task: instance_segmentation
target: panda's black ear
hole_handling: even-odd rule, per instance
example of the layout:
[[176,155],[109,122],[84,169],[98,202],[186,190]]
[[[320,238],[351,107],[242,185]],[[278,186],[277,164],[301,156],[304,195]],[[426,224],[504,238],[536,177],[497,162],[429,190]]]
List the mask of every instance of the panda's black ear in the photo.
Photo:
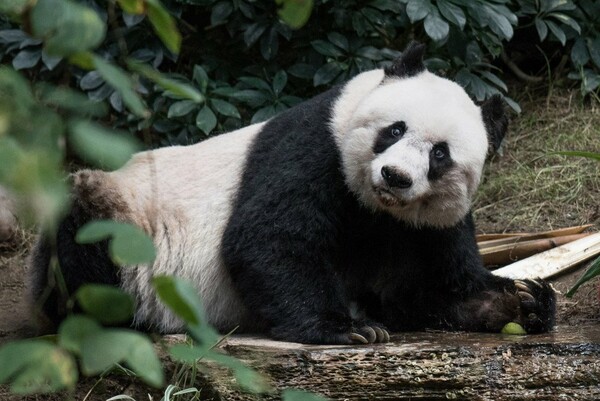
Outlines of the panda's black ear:
[[487,132],[490,145],[494,152],[498,150],[506,134],[508,126],[508,117],[505,111],[504,105],[504,101],[501,95],[496,94],[491,97],[481,104],[481,108],[482,116]]
[[426,70],[423,62],[423,58],[426,47],[424,44],[415,41],[411,41],[400,57],[395,60],[392,65],[384,69],[386,77],[396,77],[405,78],[414,76]]

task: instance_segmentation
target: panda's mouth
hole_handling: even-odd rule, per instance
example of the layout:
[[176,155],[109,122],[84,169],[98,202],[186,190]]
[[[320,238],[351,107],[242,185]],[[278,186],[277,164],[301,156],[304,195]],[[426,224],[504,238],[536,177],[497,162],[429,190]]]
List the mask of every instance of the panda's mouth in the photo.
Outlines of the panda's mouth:
[[402,207],[406,206],[409,202],[401,199],[396,195],[389,189],[385,187],[377,186],[373,186],[373,190],[377,196],[378,200],[385,206],[390,207]]

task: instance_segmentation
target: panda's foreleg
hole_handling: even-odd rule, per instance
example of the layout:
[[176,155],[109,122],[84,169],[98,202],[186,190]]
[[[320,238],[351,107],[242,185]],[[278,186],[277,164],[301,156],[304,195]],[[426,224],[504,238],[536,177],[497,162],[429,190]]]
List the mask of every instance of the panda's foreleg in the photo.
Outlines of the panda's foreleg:
[[529,334],[549,331],[553,327],[555,320],[555,295],[553,289],[543,280],[512,280],[494,275],[483,266],[476,242],[472,217],[468,216],[462,224],[446,233],[443,239],[443,249],[437,262],[446,273],[445,277],[449,291],[446,297],[446,303],[441,314],[448,328],[457,330],[498,332],[509,322],[519,322]]
[[381,342],[387,339],[387,332],[380,326],[353,319],[342,281],[334,269],[334,264],[338,238],[335,213],[332,208],[320,207],[320,200],[306,195],[301,201],[287,198],[267,206],[250,202],[236,210],[225,232],[223,243],[223,258],[234,283],[243,301],[253,318],[261,322],[271,336],[281,340],[307,343],[344,344],[367,342]]

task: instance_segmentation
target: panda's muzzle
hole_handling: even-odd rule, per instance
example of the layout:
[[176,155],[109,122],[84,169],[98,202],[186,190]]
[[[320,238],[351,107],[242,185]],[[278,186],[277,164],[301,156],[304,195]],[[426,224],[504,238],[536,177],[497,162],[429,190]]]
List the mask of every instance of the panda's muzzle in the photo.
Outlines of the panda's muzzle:
[[391,188],[396,188],[405,189],[410,188],[413,184],[412,179],[408,176],[398,171],[391,167],[387,166],[383,166],[381,170],[381,174],[387,185]]

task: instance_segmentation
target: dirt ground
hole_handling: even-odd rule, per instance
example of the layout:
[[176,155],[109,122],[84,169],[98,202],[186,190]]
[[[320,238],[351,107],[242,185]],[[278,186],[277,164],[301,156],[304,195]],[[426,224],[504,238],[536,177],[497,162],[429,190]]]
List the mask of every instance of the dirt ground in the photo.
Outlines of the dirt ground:
[[[589,223],[595,224],[593,231],[600,230],[600,163],[580,160],[543,156],[550,150],[584,150],[600,152],[600,112],[598,104],[583,104],[573,92],[560,92],[544,98],[524,91],[519,99],[523,107],[523,113],[513,118],[512,131],[504,146],[504,155],[495,157],[488,165],[486,175],[474,206],[479,232],[537,231]],[[25,301],[26,290],[24,280],[27,275],[25,261],[34,235],[22,231],[10,245],[0,243],[0,345],[10,340],[32,336],[36,332]],[[558,324],[573,326],[585,324],[600,324],[600,278],[580,288],[572,300],[559,296]],[[553,280],[554,287],[561,293],[566,292],[586,268],[581,266],[578,270]],[[125,392],[133,394],[122,382],[116,383],[103,382],[105,398]],[[9,395],[5,387],[0,387],[0,400],[16,400],[21,398]],[[86,380],[81,387],[85,390],[78,399],[83,399],[87,391],[94,385],[94,381]],[[148,399],[144,393],[137,400]],[[43,400],[47,397],[33,398]]]

